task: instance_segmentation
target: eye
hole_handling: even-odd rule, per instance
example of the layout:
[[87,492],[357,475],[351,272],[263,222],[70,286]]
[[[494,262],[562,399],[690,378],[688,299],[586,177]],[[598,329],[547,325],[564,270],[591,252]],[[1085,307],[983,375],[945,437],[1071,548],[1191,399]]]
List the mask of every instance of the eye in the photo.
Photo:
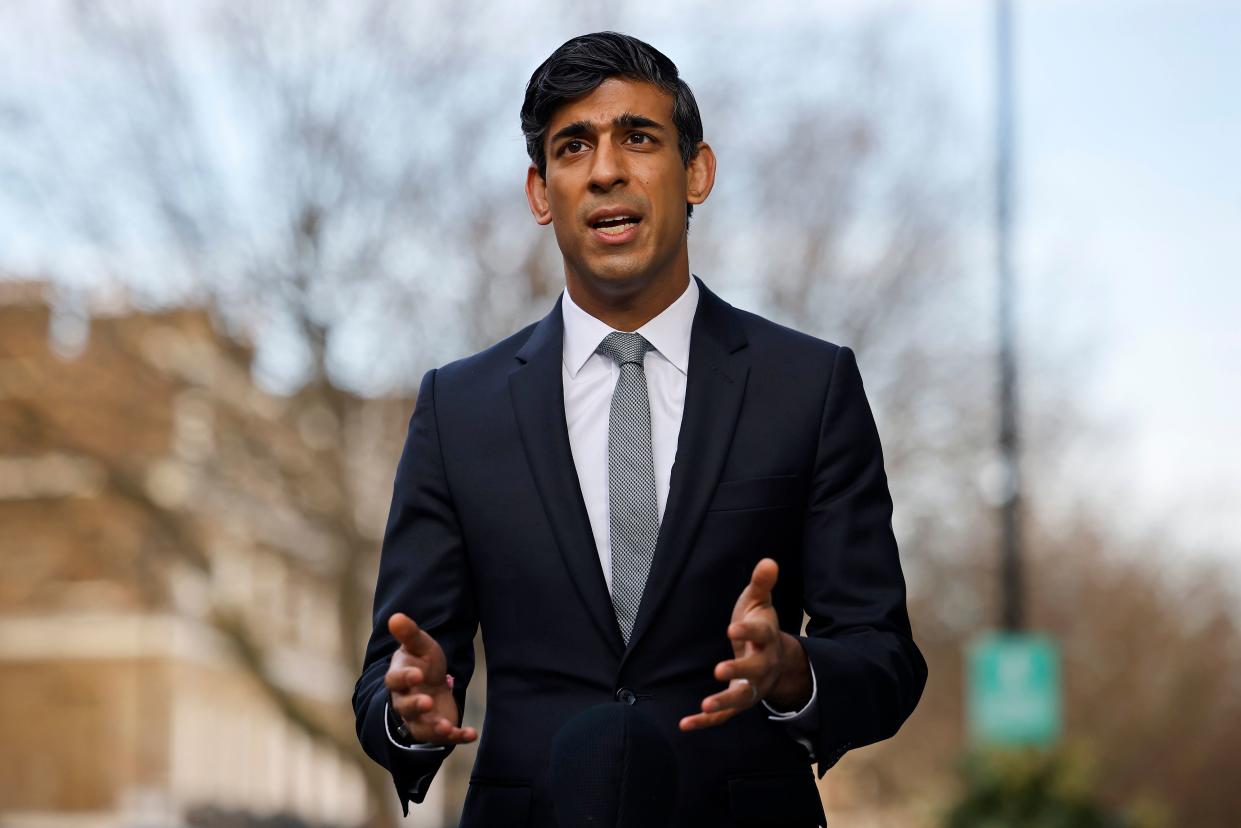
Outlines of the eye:
[[565,143],[560,150],[560,154],[571,153],[569,154],[574,154],[582,148],[585,144],[580,140],[574,139]]
[[654,141],[653,137],[646,133],[636,132],[629,136],[630,139],[644,139],[638,142],[641,143],[650,143]]

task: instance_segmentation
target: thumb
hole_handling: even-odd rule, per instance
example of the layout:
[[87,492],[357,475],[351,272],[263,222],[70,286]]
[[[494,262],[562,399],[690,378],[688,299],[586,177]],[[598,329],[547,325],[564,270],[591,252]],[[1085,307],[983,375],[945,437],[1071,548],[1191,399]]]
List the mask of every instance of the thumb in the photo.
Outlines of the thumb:
[[413,620],[403,613],[396,612],[389,617],[388,628],[393,637],[410,653],[416,655],[422,655],[426,643],[423,639],[424,634]]
[[772,599],[772,591],[777,581],[779,568],[775,560],[768,558],[764,558],[755,565],[748,589],[751,602],[757,604],[763,604],[770,603]]

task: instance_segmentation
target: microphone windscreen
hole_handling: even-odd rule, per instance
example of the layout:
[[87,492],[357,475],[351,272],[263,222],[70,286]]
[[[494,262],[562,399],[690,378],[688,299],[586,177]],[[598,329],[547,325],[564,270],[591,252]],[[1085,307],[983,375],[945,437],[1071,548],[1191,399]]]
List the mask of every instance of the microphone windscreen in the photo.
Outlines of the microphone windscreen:
[[669,825],[676,798],[678,779],[677,763],[671,745],[656,723],[635,705],[613,702],[592,707],[571,719],[558,731],[553,741],[550,763],[550,782],[559,828],[656,828]]

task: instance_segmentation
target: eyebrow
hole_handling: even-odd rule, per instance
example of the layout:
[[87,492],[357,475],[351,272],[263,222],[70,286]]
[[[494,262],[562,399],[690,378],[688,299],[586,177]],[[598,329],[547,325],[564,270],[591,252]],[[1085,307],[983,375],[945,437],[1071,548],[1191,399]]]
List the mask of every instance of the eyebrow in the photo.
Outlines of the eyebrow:
[[[615,117],[612,122],[613,126],[622,129],[629,129],[642,128],[661,131],[666,131],[665,127],[660,123],[642,115],[626,112]],[[590,121],[580,120],[571,123],[556,132],[551,138],[550,143],[554,144],[561,139],[578,137],[589,134],[595,129]]]

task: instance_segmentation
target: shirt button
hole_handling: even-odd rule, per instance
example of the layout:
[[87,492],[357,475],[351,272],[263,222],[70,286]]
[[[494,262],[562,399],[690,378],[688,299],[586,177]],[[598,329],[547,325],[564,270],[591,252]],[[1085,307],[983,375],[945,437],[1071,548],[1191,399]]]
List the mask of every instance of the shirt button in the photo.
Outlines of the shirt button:
[[636,694],[628,688],[621,688],[616,693],[616,699],[621,702],[630,705],[636,704],[637,698]]

